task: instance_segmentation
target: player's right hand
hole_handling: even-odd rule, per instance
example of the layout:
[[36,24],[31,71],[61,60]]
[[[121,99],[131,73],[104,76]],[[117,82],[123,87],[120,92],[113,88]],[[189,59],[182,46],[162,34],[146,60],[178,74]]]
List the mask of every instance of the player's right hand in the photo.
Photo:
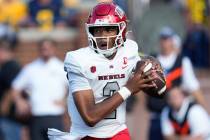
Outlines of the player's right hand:
[[137,72],[133,74],[127,82],[125,86],[126,87],[130,90],[132,94],[134,94],[140,91],[145,88],[155,87],[156,85],[151,82],[152,81],[156,78],[155,77],[149,76],[148,75],[148,74],[152,75],[153,73],[153,72],[152,70],[149,74],[148,72],[147,75],[143,73],[143,69],[142,71]]

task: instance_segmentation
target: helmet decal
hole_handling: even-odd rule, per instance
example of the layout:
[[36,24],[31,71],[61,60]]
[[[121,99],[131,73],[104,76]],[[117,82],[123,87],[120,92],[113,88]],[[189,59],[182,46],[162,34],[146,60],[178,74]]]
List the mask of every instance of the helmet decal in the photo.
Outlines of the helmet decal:
[[125,14],[123,10],[118,6],[116,6],[115,11],[118,16],[122,19]]

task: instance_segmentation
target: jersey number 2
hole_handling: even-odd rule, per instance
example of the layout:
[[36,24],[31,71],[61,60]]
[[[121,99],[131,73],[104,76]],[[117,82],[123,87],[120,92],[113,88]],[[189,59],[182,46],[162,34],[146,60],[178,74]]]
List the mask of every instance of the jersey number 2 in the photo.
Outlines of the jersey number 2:
[[[103,96],[109,98],[107,97],[111,97],[114,93],[120,89],[119,85],[116,81],[114,82],[109,82],[104,86],[103,91]],[[111,113],[111,114],[104,118],[105,119],[116,119],[117,115],[116,117],[117,113],[117,110],[116,110]]]

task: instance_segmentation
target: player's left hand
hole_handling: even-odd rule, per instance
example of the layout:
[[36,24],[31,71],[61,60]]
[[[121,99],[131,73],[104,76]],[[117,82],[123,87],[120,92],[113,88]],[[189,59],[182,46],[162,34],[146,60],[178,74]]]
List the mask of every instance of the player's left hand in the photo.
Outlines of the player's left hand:
[[125,86],[130,90],[132,94],[135,94],[145,88],[150,88],[155,86],[156,85],[152,83],[154,82],[152,82],[155,78],[151,76],[151,77],[146,76],[148,75],[148,74],[152,75],[153,73],[153,71],[150,72],[152,73],[149,73],[146,75],[143,73],[143,70],[138,70],[140,71],[135,72],[130,78],[126,84]]

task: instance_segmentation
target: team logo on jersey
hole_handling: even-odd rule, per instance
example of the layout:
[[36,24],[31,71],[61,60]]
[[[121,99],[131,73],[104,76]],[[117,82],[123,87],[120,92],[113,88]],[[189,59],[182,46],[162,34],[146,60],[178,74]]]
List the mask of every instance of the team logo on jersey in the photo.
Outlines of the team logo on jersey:
[[127,66],[128,62],[128,58],[127,57],[123,57],[123,64],[122,69],[125,69],[128,65]]
[[94,73],[96,72],[96,66],[91,66],[90,69],[91,72]]
[[123,57],[123,63],[125,66],[128,62],[128,58],[127,57]]

